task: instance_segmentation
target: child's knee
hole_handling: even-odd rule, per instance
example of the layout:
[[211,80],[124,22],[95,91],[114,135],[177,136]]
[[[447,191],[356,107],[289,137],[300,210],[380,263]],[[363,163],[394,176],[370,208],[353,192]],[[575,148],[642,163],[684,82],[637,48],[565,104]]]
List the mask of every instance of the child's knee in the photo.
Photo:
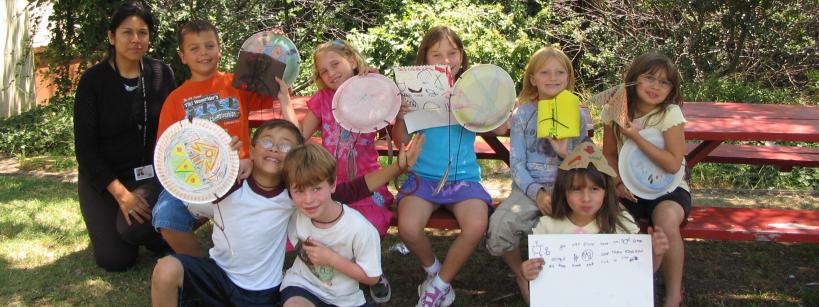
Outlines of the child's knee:
[[153,271],[152,279],[152,283],[160,285],[167,285],[165,286],[174,285],[181,286],[181,282],[184,268],[179,260],[172,256],[167,256],[158,260],[158,261]]

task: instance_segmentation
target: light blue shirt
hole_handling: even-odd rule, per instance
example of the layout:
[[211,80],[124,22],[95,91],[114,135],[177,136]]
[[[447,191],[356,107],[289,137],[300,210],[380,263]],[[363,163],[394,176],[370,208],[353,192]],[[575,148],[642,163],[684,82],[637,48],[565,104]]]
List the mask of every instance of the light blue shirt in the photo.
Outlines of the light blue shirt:
[[449,172],[448,181],[464,181],[481,182],[481,172],[474,149],[476,133],[468,130],[459,125],[451,125],[424,129],[420,131],[426,138],[420,155],[413,169],[416,174],[424,179],[437,181],[441,179],[449,161],[451,161]]
[[[517,107],[512,114],[510,122],[511,130],[510,136],[511,140],[510,165],[513,182],[513,186],[525,192],[528,197],[535,201],[539,190],[543,189],[547,192],[552,192],[545,186],[554,184],[559,166],[563,161],[555,152],[548,140],[541,138],[537,138],[536,132],[537,128],[537,105],[533,103],[527,103]],[[591,122],[586,112],[580,112],[580,136],[570,139],[567,152],[571,153],[575,146],[587,138],[588,130],[586,123]]]

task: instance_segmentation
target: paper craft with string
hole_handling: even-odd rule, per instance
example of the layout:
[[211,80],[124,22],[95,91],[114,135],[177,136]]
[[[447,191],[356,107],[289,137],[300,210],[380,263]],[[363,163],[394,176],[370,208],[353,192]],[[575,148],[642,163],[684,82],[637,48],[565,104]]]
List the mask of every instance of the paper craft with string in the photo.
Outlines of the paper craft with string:
[[279,90],[279,86],[274,77],[283,78],[286,65],[266,54],[241,51],[239,57],[235,70],[234,77],[232,85],[239,89],[255,92],[272,97],[277,97]]
[[576,137],[580,136],[580,113],[579,98],[569,91],[565,90],[552,99],[542,100],[538,102],[538,110],[537,117],[538,121],[537,130],[537,138],[547,138],[562,139]]

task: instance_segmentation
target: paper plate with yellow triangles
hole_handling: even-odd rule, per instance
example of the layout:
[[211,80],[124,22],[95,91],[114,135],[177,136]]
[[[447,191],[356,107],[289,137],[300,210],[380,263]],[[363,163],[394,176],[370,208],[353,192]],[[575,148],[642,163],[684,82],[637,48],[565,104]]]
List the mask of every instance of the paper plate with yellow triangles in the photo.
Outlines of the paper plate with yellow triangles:
[[203,119],[194,118],[190,120],[184,119],[170,126],[157,141],[154,154],[154,159],[156,174],[165,189],[175,197],[185,202],[192,203],[209,203],[223,195],[232,187],[238,175],[239,163],[238,153],[230,148],[231,137],[218,125]]

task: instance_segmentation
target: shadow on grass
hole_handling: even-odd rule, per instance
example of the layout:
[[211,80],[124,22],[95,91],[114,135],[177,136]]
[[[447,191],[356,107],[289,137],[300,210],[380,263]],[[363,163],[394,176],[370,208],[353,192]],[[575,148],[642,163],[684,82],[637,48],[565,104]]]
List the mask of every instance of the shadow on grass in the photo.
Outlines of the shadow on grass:
[[143,252],[134,268],[124,273],[109,273],[95,265],[90,247],[88,248],[59,257],[56,261],[41,266],[28,268],[17,266],[6,259],[1,259],[0,277],[2,286],[0,290],[0,301],[5,302],[9,305],[37,306],[48,305],[61,305],[74,306],[87,305],[110,306],[145,306],[150,304],[150,275],[157,257]]

